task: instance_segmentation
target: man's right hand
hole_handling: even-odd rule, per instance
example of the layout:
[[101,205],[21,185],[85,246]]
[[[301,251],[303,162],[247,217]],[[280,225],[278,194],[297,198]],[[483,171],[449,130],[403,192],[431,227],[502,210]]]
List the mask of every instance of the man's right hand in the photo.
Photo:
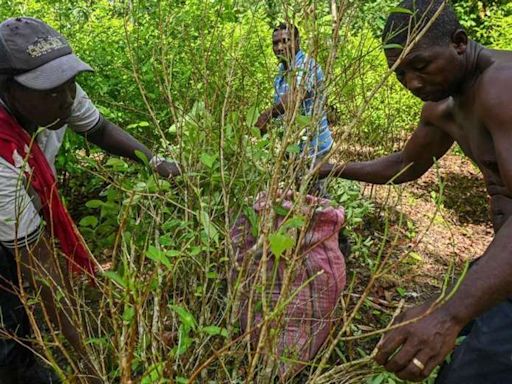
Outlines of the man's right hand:
[[173,178],[181,175],[183,173],[182,172],[177,162],[174,162],[165,160],[160,163],[156,168],[157,173],[162,177],[165,178]]
[[377,347],[378,351],[375,357],[376,362],[384,367],[387,371],[395,373],[401,379],[416,382],[425,380],[435,367],[442,363],[445,358],[453,349],[458,335],[464,325],[455,319],[446,308],[449,303],[434,308],[431,301],[417,307],[412,308],[397,317],[393,324],[405,323],[406,324],[394,329],[385,335]]

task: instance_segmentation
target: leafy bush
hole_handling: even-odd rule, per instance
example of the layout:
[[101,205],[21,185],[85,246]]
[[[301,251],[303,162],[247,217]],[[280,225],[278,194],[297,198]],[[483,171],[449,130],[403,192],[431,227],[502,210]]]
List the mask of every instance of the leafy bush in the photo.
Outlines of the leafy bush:
[[[68,204],[92,250],[104,267],[94,294],[82,284],[75,287],[81,313],[78,323],[99,371],[112,383],[138,381],[145,383],[185,382],[193,377],[197,382],[272,382],[279,357],[251,350],[244,335],[239,334],[237,314],[237,289],[227,282],[235,271],[230,236],[231,225],[242,212],[250,216],[254,199],[263,190],[276,200],[280,189],[297,189],[302,197],[307,189],[308,167],[293,151],[294,138],[309,122],[291,118],[283,138],[273,132],[263,137],[253,127],[259,111],[270,104],[276,63],[271,51],[271,24],[280,19],[293,19],[300,27],[304,49],[314,55],[324,67],[328,81],[329,103],[339,111],[340,123],[333,127],[337,143],[335,159],[341,161],[384,153],[398,148],[417,121],[420,104],[393,79],[386,79],[387,66],[380,48],[379,30],[391,1],[361,2],[349,1],[336,20],[328,2],[290,1],[240,2],[232,0],[144,0],[127,2],[78,0],[74,1],[3,1],[0,18],[20,14],[41,17],[68,37],[78,55],[97,69],[96,75],[84,75],[79,80],[104,115],[159,152],[178,159],[188,174],[175,181],[160,180],[144,167],[104,156],[75,135],[68,135],[58,160]],[[329,344],[300,380],[317,384],[331,380],[363,380],[380,372],[370,363],[371,343],[361,349],[362,359],[353,361],[345,349],[345,339],[354,336],[353,322],[364,307],[365,295],[354,302],[349,291],[341,304],[343,319]],[[356,182],[335,181],[329,189],[334,201],[346,207],[349,232],[358,261],[377,275],[388,261],[370,253],[373,239],[362,236],[360,225],[373,210],[372,204],[363,198]],[[499,26],[488,37],[495,46],[509,47],[510,5],[496,8],[493,19]],[[263,219],[252,218],[263,249],[271,249],[271,239],[291,240],[288,233],[278,238],[270,224],[276,213],[272,208]],[[39,342],[47,356],[64,354],[63,372],[71,381],[78,370],[63,344]],[[260,341],[271,349],[273,330],[269,328]],[[283,257],[295,261],[293,247],[283,247]],[[373,383],[393,382],[386,373],[373,378]],[[265,318],[279,317],[279,310],[266,307]],[[339,34],[332,33],[339,21]],[[298,215],[298,206],[289,215]],[[365,338],[361,330],[355,337]]]

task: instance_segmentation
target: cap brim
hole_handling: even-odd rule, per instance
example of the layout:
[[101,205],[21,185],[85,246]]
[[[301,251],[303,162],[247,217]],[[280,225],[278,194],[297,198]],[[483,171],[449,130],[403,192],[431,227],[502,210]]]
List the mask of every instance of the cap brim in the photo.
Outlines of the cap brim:
[[67,54],[69,55],[62,56],[43,65],[28,72],[23,73],[14,77],[15,80],[27,88],[38,90],[49,90],[58,87],[82,72],[93,72],[92,68],[73,54]]

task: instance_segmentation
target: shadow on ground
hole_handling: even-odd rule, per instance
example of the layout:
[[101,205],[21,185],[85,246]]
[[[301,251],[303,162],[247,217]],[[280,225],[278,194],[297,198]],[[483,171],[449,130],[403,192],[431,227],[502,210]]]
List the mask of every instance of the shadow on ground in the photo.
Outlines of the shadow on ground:
[[[452,215],[457,218],[460,224],[488,224],[490,220],[488,204],[488,197],[482,177],[476,174],[463,174],[449,171],[443,173],[442,177],[445,184],[444,189],[444,206],[451,211]],[[439,191],[439,185],[437,180],[432,178],[428,178],[419,182],[421,188],[415,188],[410,192],[417,197],[424,197],[426,193],[433,191]]]

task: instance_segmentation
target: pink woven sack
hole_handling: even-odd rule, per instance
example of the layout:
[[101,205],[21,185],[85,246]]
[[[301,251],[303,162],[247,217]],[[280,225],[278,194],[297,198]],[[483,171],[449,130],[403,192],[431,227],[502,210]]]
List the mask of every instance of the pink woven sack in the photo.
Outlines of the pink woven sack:
[[[285,309],[283,321],[279,323],[280,329],[276,330],[277,340],[273,351],[266,350],[265,353],[275,353],[279,359],[279,376],[283,380],[296,374],[305,367],[305,363],[312,361],[326,340],[334,324],[335,318],[334,310],[345,286],[346,280],[344,256],[340,250],[338,242],[339,232],[344,223],[344,209],[332,207],[328,200],[307,196],[303,212],[311,214],[314,209],[310,223],[299,250],[300,258],[290,292],[298,292]],[[248,326],[254,330],[251,335],[251,344],[256,348],[261,328],[255,326],[262,322],[262,315],[256,303],[261,299],[253,294],[251,311],[249,311],[249,295],[255,284],[261,284],[258,275],[258,268],[262,252],[251,252],[250,249],[257,243],[251,232],[251,226],[247,217],[241,216],[231,231],[238,266],[246,265],[248,271],[240,286],[241,292],[241,304],[240,319],[242,332],[248,331]],[[287,263],[282,257],[276,270],[274,270],[275,257],[271,255],[268,261],[267,274],[270,280],[267,292],[271,291],[270,300],[272,307],[278,301]],[[262,194],[254,205],[254,210],[258,216],[267,205],[267,197]],[[284,209],[292,209],[292,193],[288,193],[281,204]],[[279,216],[274,224],[276,229],[282,225],[284,218]],[[270,327],[275,328],[277,322],[271,322]],[[251,319],[247,318],[251,312]]]

